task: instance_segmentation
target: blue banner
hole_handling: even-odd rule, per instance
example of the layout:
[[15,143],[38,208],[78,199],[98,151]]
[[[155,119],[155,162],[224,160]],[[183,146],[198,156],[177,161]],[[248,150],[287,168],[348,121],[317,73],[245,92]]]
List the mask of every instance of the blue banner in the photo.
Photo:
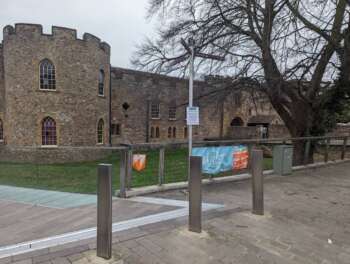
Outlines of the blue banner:
[[227,171],[235,169],[243,169],[247,167],[248,159],[248,151],[247,147],[242,145],[232,146],[208,147],[203,147],[193,148],[192,153],[193,156],[198,156],[202,157],[202,169],[203,173],[210,174],[216,174]]

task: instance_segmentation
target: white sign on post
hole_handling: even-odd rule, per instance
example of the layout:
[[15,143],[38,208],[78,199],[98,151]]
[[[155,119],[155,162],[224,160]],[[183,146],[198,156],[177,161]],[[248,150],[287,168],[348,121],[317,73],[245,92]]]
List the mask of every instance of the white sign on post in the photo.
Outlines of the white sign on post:
[[199,107],[187,107],[186,111],[187,115],[186,114],[187,125],[199,125]]

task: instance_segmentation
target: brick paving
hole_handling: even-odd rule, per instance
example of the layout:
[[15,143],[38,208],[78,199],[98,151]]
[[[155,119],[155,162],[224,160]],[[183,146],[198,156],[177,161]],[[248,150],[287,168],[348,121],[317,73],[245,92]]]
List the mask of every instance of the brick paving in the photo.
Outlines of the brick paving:
[[[43,255],[20,260],[17,264],[22,263],[72,263],[76,264],[93,263],[133,264],[178,263],[216,263],[220,264],[231,263],[253,264],[258,263],[309,264],[350,264],[350,163],[305,171],[296,172],[292,176],[278,177],[268,177],[265,181],[265,216],[255,216],[250,213],[251,203],[250,185],[249,181],[211,185],[204,187],[203,196],[206,202],[224,203],[226,208],[206,213],[203,218],[203,232],[199,234],[187,232],[187,219],[183,218],[142,227],[114,234],[113,256],[112,260],[107,261],[95,258],[94,241],[85,241],[85,245],[68,245],[56,251],[51,250]],[[186,193],[182,191],[173,191],[157,195],[166,198],[186,199]]]

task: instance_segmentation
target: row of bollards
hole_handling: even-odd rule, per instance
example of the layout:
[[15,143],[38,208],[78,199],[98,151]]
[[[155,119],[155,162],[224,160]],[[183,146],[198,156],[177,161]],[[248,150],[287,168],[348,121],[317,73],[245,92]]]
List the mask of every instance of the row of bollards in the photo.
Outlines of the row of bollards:
[[[98,180],[97,195],[98,199],[97,204],[97,256],[106,259],[110,259],[112,254],[112,164],[99,164],[98,169]],[[189,231],[200,233],[202,229],[202,157],[190,156],[190,173],[188,189],[189,189]],[[251,163],[250,166],[252,177],[252,214],[264,215],[263,178],[263,154],[262,150],[252,150],[250,159]],[[122,180],[126,175],[126,165],[127,156],[121,158]],[[122,155],[128,155],[124,151]],[[127,196],[123,192],[122,197]],[[125,184],[125,181],[124,181],[119,184]]]

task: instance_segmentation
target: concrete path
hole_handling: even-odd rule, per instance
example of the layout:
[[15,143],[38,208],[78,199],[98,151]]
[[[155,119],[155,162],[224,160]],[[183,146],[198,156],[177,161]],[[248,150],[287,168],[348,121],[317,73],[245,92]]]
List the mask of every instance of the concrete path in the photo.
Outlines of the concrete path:
[[[29,263],[68,263],[81,264],[90,263],[139,264],[153,264],[158,263],[171,264],[175,263],[196,264],[214,263],[271,264],[350,264],[350,163],[313,170],[295,172],[292,176],[278,177],[267,177],[265,181],[265,216],[255,216],[250,213],[251,207],[251,182],[247,181],[219,184],[204,187],[203,196],[205,201],[211,203],[224,203],[226,207],[203,214],[203,234],[195,234],[187,231],[187,217],[162,222],[115,233],[113,237],[113,260],[107,261],[95,258],[95,240],[88,240],[43,251],[1,260],[1,264],[13,262],[18,264]],[[187,200],[187,193],[179,190],[156,195],[160,198]]]
[[33,189],[8,186],[0,185],[0,201],[9,201],[34,205],[53,208],[70,208],[82,206],[92,204],[96,204],[97,200],[97,196],[95,195],[62,192]]
[[[84,229],[91,228],[96,226],[96,205],[92,204],[78,207],[60,209],[40,206],[31,204],[27,204],[9,201],[0,200],[0,248],[6,246],[33,240],[59,235]],[[119,199],[113,200],[113,222],[119,222],[154,214],[170,211],[176,209],[175,207],[163,205],[150,204]]]

